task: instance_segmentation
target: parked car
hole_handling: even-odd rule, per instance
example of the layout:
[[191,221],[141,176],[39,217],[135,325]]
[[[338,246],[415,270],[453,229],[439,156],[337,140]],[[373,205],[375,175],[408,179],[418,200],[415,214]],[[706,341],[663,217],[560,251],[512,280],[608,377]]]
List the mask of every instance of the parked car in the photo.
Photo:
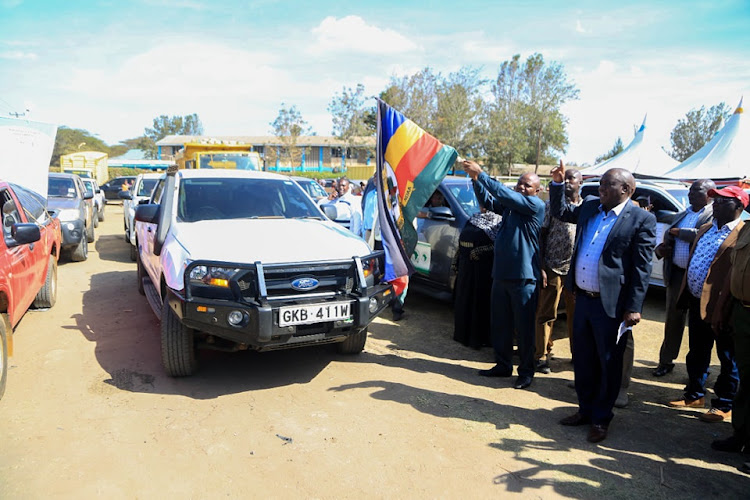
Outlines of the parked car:
[[104,212],[106,204],[103,192],[98,185],[95,179],[81,177],[86,192],[93,194],[94,216],[94,227],[98,227],[98,222],[103,221],[105,216]]
[[62,249],[71,251],[71,261],[85,261],[88,256],[88,243],[92,243],[95,237],[93,216],[94,212],[93,201],[93,194],[86,191],[79,176],[74,174],[56,173],[49,173],[47,208],[54,210],[61,223],[62,235]]
[[135,182],[136,176],[121,176],[110,180],[101,186],[105,197],[105,202],[120,200],[119,194],[123,189],[123,185],[127,183],[128,187],[124,190],[127,190]]
[[299,184],[308,195],[316,202],[320,200],[328,197],[328,193],[326,191],[318,182],[313,179],[304,177],[295,177],[297,176],[291,178]]
[[197,369],[196,347],[227,351],[250,349],[262,351],[335,343],[341,353],[354,354],[362,351],[366,342],[368,325],[392,300],[392,286],[380,283],[379,263],[384,252],[372,252],[364,241],[327,219],[305,192],[288,177],[264,172],[237,170],[181,170],[171,169],[154,190],[149,204],[138,205],[135,213],[138,287],[161,322],[162,365],[169,376],[188,376]]
[[417,271],[411,278],[409,287],[430,295],[451,301],[456,275],[452,270],[452,264],[456,256],[461,231],[473,214],[479,212],[479,205],[470,179],[462,176],[447,176],[441,182],[436,191],[442,195],[443,200],[440,206],[428,206],[423,209],[417,219],[418,243],[411,260]]
[[45,207],[45,201],[42,196],[14,184],[0,181],[0,205],[2,209],[2,224],[3,238],[0,238],[0,311],[5,319],[0,322],[0,399],[3,395],[7,383],[8,356],[12,354],[12,332],[29,307],[48,308],[55,304],[57,291],[57,264],[61,247],[61,236],[60,221],[49,214]]
[[159,179],[164,174],[158,173],[152,174],[139,174],[131,187],[129,191],[120,191],[119,198],[123,200],[123,221],[125,233],[125,238],[130,244],[130,257],[132,261],[136,261],[136,252],[137,254],[134,219],[135,211],[138,204],[149,201],[151,194]]

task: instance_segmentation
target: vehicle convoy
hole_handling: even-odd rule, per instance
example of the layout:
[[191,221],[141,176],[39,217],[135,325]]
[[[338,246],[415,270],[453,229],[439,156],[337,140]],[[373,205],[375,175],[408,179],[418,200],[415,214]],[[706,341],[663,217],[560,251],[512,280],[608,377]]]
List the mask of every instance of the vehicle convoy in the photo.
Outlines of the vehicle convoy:
[[108,154],[94,151],[81,151],[60,156],[60,172],[76,174],[83,178],[90,178],[95,180],[100,185],[106,182],[109,178],[108,167]]
[[136,256],[137,250],[135,244],[136,239],[135,234],[135,226],[134,221],[135,209],[140,203],[148,201],[155,186],[162,174],[155,173],[153,174],[140,174],[139,173],[129,191],[120,191],[119,196],[123,201],[123,221],[125,233],[125,239],[131,244],[130,251],[130,257],[132,261],[136,261]]
[[261,351],[334,343],[342,353],[360,353],[365,346],[368,324],[392,301],[391,285],[380,283],[379,259],[383,251],[372,253],[364,241],[327,219],[306,193],[289,177],[269,173],[237,170],[179,170],[172,166],[154,189],[149,203],[139,205],[135,212],[138,288],[161,319],[161,354],[164,368],[170,376],[187,376],[197,370],[196,347],[230,351],[250,349]]
[[87,193],[91,193],[93,195],[94,217],[94,227],[98,227],[98,222],[103,221],[105,216],[104,212],[106,204],[104,195],[96,180],[91,178],[81,178],[82,182]]
[[253,145],[234,142],[206,142],[193,142],[184,144],[182,149],[175,155],[175,161],[179,168],[192,169],[226,169],[249,170],[262,170],[263,163],[259,153],[253,150]]
[[88,243],[92,243],[95,239],[93,194],[86,191],[79,176],[74,174],[56,173],[49,173],[47,207],[55,212],[61,223],[62,237],[62,250],[71,250],[71,261],[85,261],[88,257]]
[[0,311],[4,319],[0,323],[0,399],[4,393],[7,379],[8,356],[12,354],[12,331],[29,307],[48,308],[55,304],[57,289],[57,264],[61,247],[61,232],[59,220],[48,213],[45,207],[45,200],[41,195],[14,184],[0,181],[0,206],[2,206],[2,221],[3,237],[0,243]]

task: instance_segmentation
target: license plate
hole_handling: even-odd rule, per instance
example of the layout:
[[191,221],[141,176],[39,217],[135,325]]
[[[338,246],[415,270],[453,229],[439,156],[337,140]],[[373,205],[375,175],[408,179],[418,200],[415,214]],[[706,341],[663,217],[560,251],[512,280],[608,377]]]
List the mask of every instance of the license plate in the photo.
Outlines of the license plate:
[[283,307],[279,309],[279,326],[287,326],[317,323],[352,319],[352,310],[351,303],[334,303],[332,304],[315,304],[311,305]]

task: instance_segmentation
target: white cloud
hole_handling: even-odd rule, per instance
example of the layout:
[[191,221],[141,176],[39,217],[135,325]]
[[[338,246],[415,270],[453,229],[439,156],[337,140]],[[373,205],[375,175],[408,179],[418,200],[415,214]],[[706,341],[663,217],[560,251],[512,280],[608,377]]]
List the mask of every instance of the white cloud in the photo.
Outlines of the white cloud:
[[308,52],[312,54],[322,54],[348,52],[383,55],[405,53],[421,50],[418,45],[403,35],[391,29],[382,29],[366,23],[361,17],[352,15],[341,18],[331,16],[327,17],[317,26],[310,31],[315,38],[315,42],[309,47]]
[[165,7],[171,9],[180,9],[182,8],[202,11],[208,8],[205,4],[190,0],[142,0],[146,5],[160,7]]
[[38,58],[37,54],[32,52],[16,51],[5,51],[0,53],[0,59],[17,60],[35,60]]
[[586,30],[584,29],[580,20],[576,20],[576,26],[575,31],[579,33],[586,33]]

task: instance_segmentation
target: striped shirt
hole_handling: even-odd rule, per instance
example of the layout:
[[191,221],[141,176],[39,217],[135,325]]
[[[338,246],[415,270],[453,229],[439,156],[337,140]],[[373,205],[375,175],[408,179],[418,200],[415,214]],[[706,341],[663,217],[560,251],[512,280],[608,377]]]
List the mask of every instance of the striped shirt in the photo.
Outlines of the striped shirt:
[[[675,238],[673,258],[673,264],[682,269],[686,269],[688,264],[691,242],[686,241],[679,238]],[[680,221],[676,227],[680,229],[689,228],[694,228],[700,216],[706,208],[704,206],[700,211],[696,212],[690,207],[687,208],[686,214]]]

